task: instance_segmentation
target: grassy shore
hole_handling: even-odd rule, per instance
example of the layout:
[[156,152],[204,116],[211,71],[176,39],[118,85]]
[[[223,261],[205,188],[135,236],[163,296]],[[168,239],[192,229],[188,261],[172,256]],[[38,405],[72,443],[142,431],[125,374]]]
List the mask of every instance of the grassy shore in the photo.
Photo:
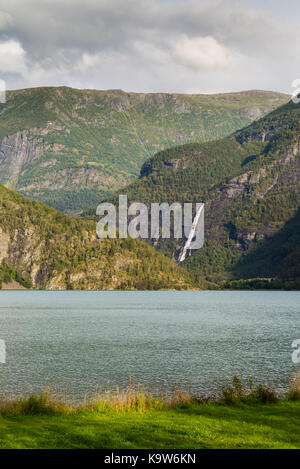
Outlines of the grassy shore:
[[169,448],[173,449],[190,448],[300,448],[300,434],[299,430],[300,412],[300,402],[281,402],[273,405],[224,405],[214,404],[188,405],[170,409],[147,411],[143,413],[133,412],[122,413],[116,412],[87,412],[65,415],[30,415],[14,417],[0,417],[0,448],[108,448],[112,449],[139,448]]
[[273,391],[261,386],[245,393],[238,380],[233,385],[228,387],[217,401],[200,400],[182,393],[167,399],[155,398],[140,390],[128,389],[125,394],[119,392],[109,395],[98,397],[74,406],[54,397],[47,393],[13,401],[1,401],[0,406],[0,448],[102,448],[116,449],[161,448],[165,449],[226,448],[300,448],[300,403],[298,390],[293,390],[284,398],[279,399]]

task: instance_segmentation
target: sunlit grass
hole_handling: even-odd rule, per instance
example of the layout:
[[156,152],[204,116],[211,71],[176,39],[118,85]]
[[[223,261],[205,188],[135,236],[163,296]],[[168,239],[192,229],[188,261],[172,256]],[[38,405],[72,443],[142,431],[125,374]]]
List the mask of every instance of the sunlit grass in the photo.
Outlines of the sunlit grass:
[[80,403],[47,391],[39,395],[9,400],[4,398],[0,403],[0,448],[174,448],[300,448],[300,439],[299,424],[300,418],[299,381],[297,377],[291,382],[291,390],[283,397],[279,397],[274,390],[261,385],[253,386],[251,380],[244,385],[236,376],[230,385],[223,389],[219,396],[211,400],[193,396],[189,393],[176,391],[170,394],[153,396],[141,386],[134,386],[130,383],[125,390],[116,389],[85,398]]

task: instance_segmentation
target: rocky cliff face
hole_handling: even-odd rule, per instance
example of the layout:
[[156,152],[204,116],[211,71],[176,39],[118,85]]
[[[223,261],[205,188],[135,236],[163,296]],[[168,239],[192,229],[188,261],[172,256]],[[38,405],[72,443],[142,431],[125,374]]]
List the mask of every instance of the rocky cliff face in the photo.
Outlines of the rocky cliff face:
[[41,139],[34,135],[36,130],[34,129],[24,131],[20,131],[4,138],[0,140],[0,164],[1,172],[0,174],[2,179],[7,179],[7,185],[12,187],[17,184],[19,175],[21,171],[26,164],[30,164],[35,160],[37,160],[41,157],[45,150],[41,143]]

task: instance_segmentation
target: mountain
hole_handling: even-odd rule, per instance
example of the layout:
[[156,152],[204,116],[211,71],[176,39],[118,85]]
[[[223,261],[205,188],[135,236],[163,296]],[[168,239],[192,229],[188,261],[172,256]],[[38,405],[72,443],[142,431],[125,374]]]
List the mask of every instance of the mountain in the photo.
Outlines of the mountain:
[[195,284],[188,273],[182,268],[177,266],[146,243],[131,239],[99,240],[96,236],[96,226],[94,222],[72,218],[40,203],[29,200],[14,191],[0,186],[0,287],[18,286],[48,289],[166,289],[187,289],[194,288]]
[[[300,278],[300,248],[299,219],[300,197],[300,106],[289,102],[266,116],[230,136],[220,140],[206,143],[181,145],[161,152],[145,162],[141,170],[140,179],[120,192],[128,194],[129,201],[154,202],[205,202],[205,246],[200,250],[195,252],[183,263],[189,271],[197,275],[204,274],[207,280],[220,284],[225,281],[254,278],[275,278],[288,281]],[[183,243],[173,241],[155,243],[157,249],[177,259]],[[112,200],[116,200],[117,193]]]
[[159,151],[181,143],[207,141],[226,136],[268,113],[289,100],[287,95],[270,92],[258,91],[213,95],[146,94],[128,93],[117,90],[106,91],[78,90],[65,87],[47,87],[7,92],[7,102],[0,105],[0,183],[16,190],[30,198],[42,201],[62,211],[79,211],[99,202],[117,189],[126,185],[137,177],[143,162]]
[[[270,237],[264,240],[257,246],[240,259],[236,267],[236,276],[251,278],[255,277],[265,277],[269,278],[274,276],[274,272],[276,272],[276,276],[279,282],[279,287],[283,283],[285,288],[292,289],[300,289],[300,209],[292,218],[286,222],[283,228]],[[238,281],[237,286],[240,286]]]

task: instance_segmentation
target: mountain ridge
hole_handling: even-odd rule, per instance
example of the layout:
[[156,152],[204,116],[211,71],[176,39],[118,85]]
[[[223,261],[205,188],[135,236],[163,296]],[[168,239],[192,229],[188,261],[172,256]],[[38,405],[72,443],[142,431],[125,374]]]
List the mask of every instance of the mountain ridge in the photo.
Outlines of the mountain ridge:
[[127,93],[121,90],[78,90],[67,87],[46,87],[8,91],[6,104],[0,104],[0,183],[16,190],[31,198],[42,201],[63,211],[84,209],[108,196],[115,190],[126,185],[137,177],[143,162],[158,151],[182,143],[209,140],[225,136],[257,119],[288,100],[288,96],[280,93],[259,91],[250,91],[213,95],[193,95],[158,93]]

